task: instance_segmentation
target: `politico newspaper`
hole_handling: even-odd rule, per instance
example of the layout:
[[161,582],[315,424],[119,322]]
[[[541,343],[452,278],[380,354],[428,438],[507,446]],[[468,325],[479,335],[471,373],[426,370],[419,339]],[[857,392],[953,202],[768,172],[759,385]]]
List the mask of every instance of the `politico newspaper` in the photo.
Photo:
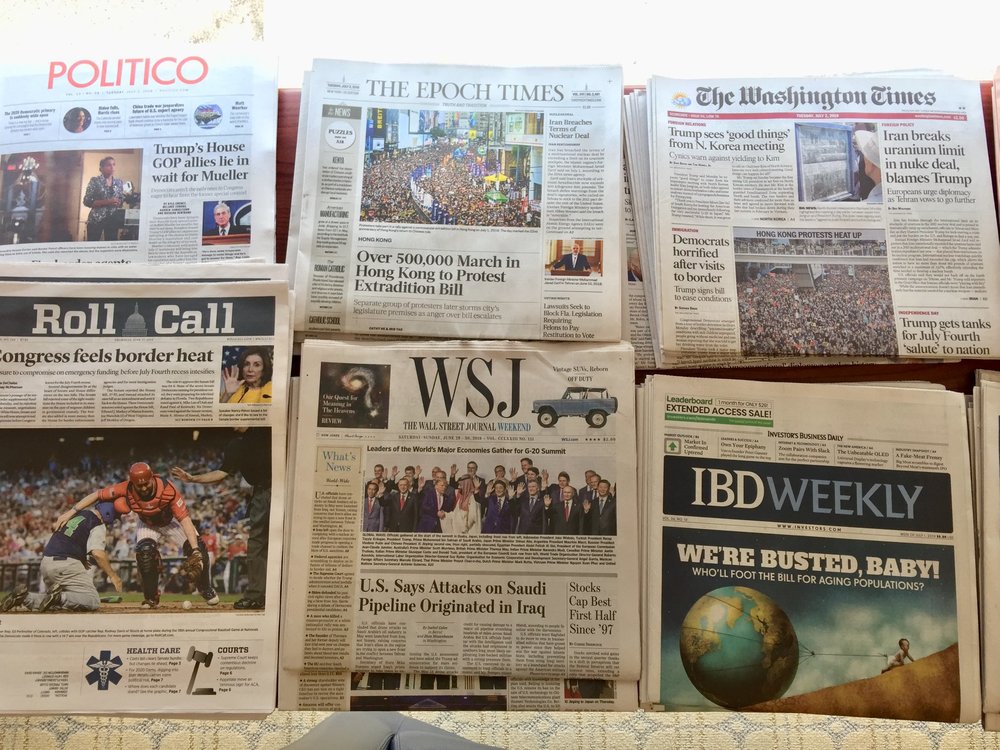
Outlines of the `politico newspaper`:
[[307,120],[297,237],[295,330],[299,334],[367,333],[412,336],[619,341],[623,267],[621,231],[621,70],[616,67],[568,68],[503,68],[387,65],[317,60],[308,77],[302,116]]
[[676,711],[739,710],[833,714],[930,721],[977,721],[981,715],[975,543],[964,397],[957,393],[917,388],[754,383],[653,376],[642,389],[649,415],[643,469],[651,475],[647,501],[645,659],[640,700]]
[[[45,281],[0,283],[0,392],[5,450],[0,465],[0,654],[9,675],[0,689],[2,710],[21,713],[268,713],[275,705],[283,499],[290,327],[285,281],[103,281],[75,283]],[[187,574],[183,562],[200,556],[202,564]]]
[[207,45],[120,57],[70,56],[6,64],[0,75],[0,259],[119,263],[195,263],[233,259],[274,260],[274,195],[277,104],[275,63],[258,50]]
[[651,147],[661,346],[671,361],[688,352],[736,356],[810,356],[960,358],[995,357],[999,350],[995,323],[1000,307],[997,229],[979,83],[945,78],[865,78],[766,80],[650,80]]
[[434,342],[357,345],[309,340],[303,344],[296,470],[296,502],[291,510],[289,537],[300,542],[289,550],[282,667],[293,672],[330,673],[335,671],[618,680],[636,680],[639,672],[636,534],[633,356],[629,344],[535,345],[500,342]]

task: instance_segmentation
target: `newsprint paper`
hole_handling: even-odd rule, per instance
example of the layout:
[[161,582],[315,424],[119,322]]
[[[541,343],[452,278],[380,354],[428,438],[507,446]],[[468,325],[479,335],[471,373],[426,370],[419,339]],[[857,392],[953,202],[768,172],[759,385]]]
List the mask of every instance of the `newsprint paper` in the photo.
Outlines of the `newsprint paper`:
[[275,61],[259,49],[198,46],[132,55],[69,55],[27,62],[7,60],[0,73],[0,259],[119,263],[193,263],[232,259],[274,260],[275,156],[277,105]]
[[815,713],[933,721],[977,721],[980,715],[979,651],[972,501],[964,396],[941,390],[843,385],[774,384],[653,376],[642,389],[648,411],[644,472],[648,472],[647,581],[644,681],[641,700],[683,712],[718,709]]
[[977,459],[981,476],[979,484],[981,495],[981,601],[983,644],[983,700],[984,726],[994,732],[1000,725],[1000,672],[997,668],[998,652],[997,640],[1000,636],[1000,600],[995,593],[998,588],[998,567],[1000,563],[1000,373],[992,371],[979,371],[976,395],[979,424]]
[[621,69],[616,67],[570,68],[501,68],[387,65],[317,60],[307,79],[302,117],[307,120],[298,218],[295,327],[297,334],[364,333],[444,337],[619,341],[623,256],[621,249]]
[[1000,312],[1000,276],[997,229],[979,83],[946,78],[872,78],[756,80],[680,80],[652,78],[649,91],[653,200],[661,346],[669,363],[685,353],[743,356],[995,357],[1000,349],[996,321]]
[[[0,700],[3,711],[53,713],[267,713],[274,707],[284,475],[283,464],[289,357],[289,314],[285,281],[140,283],[103,279],[92,283],[0,282],[0,392],[5,450],[0,458],[0,593],[0,657],[5,669]],[[183,576],[181,563],[197,547],[206,573]],[[261,609],[235,606],[254,585],[260,587]]]
[[[294,672],[364,672],[364,690],[399,690],[416,674],[418,686],[441,688],[452,675],[635,681],[639,674],[633,361],[629,344],[602,345],[442,342],[367,346],[309,340],[303,344],[295,495],[291,521],[282,666]],[[531,694],[531,700],[552,704],[565,695],[557,682]]]

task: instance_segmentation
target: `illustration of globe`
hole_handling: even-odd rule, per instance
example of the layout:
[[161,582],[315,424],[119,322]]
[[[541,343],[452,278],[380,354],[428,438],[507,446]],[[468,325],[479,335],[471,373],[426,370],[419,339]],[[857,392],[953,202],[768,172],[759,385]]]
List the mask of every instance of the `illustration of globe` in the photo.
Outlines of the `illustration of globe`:
[[771,598],[753,589],[740,586],[729,586],[716,589],[702,596],[689,610],[681,626],[680,653],[684,667],[692,684],[708,699],[725,708],[736,709],[781,697],[791,684],[797,672],[799,648],[796,634],[789,618]]

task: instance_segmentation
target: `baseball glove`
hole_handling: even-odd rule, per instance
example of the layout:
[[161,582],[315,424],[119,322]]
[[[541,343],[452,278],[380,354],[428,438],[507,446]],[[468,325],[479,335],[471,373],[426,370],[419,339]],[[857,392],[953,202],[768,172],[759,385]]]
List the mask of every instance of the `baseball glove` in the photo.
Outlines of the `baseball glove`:
[[193,582],[197,581],[204,567],[204,562],[200,550],[196,549],[189,554],[181,564],[179,572],[181,576]]

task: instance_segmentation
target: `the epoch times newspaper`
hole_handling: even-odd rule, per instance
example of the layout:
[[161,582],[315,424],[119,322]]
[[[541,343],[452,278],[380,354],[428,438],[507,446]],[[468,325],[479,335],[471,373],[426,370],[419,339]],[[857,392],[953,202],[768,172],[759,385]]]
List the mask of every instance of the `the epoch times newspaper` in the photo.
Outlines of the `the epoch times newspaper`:
[[623,258],[621,248],[621,70],[616,67],[570,68],[505,68],[386,65],[315,60],[303,97],[307,125],[298,216],[295,327],[298,334],[367,333],[441,337],[619,341]]
[[192,263],[231,259],[274,259],[275,151],[277,104],[275,60],[250,46],[234,49],[207,45],[128,55],[71,55],[29,62],[6,60],[0,78],[0,259],[120,263]]
[[[0,287],[0,402],[3,412],[3,454],[0,458],[0,656],[5,666],[0,705],[11,712],[267,713],[274,705],[284,473],[285,410],[289,360],[289,314],[285,281],[141,283],[104,280],[100,283],[4,282]],[[183,563],[199,557],[201,564],[187,570]]]
[[653,199],[662,348],[669,357],[698,352],[742,357],[785,355],[908,357],[991,357],[1000,352],[996,322],[1000,308],[1000,276],[997,229],[979,83],[946,78],[867,77],[770,80],[650,80],[650,105]]
[[653,376],[643,387],[648,414],[643,468],[650,476],[647,509],[644,689],[640,699],[681,711],[720,709],[817,713],[935,721],[976,721],[981,714],[973,514],[964,398],[958,393],[918,388],[755,383]]
[[369,346],[309,341],[303,344],[296,472],[296,501],[292,507],[286,613],[282,665],[292,671],[443,674],[636,680],[639,672],[636,533],[633,358],[631,346],[622,343],[602,345],[439,342]]

